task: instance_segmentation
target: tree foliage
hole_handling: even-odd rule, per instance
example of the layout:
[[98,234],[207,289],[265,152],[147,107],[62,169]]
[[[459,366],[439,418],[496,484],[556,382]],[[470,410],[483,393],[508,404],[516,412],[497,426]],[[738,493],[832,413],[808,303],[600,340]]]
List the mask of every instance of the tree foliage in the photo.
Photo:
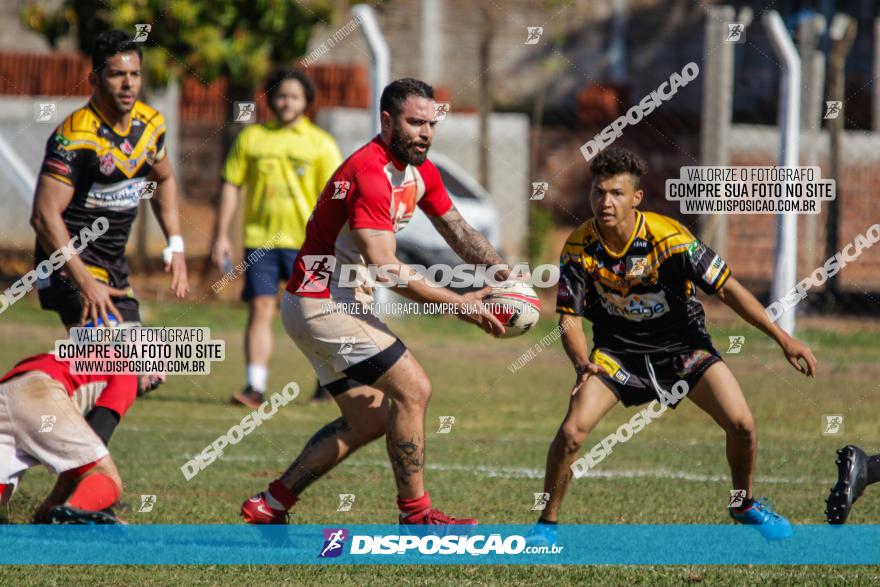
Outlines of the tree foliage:
[[88,55],[97,35],[109,28],[117,28],[135,33],[135,24],[148,24],[152,27],[143,46],[146,70],[153,85],[164,85],[171,78],[177,78],[189,72],[206,83],[227,75],[233,85],[255,88],[273,65],[291,63],[305,54],[312,29],[320,23],[329,23],[333,14],[333,0],[65,0],[58,9],[51,11],[36,2],[29,3],[22,11],[22,20],[28,28],[43,35],[53,48],[66,35],[73,34],[80,50]]

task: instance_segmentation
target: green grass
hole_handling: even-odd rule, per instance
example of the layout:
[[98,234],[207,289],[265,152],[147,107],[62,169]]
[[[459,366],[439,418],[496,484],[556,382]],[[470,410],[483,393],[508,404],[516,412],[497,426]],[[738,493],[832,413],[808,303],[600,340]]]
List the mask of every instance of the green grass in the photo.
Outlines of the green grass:
[[[495,341],[457,319],[417,317],[391,325],[426,368],[435,389],[427,420],[427,483],[436,504],[453,515],[472,515],[487,523],[530,523],[533,492],[539,491],[547,447],[565,411],[573,375],[558,341],[513,375],[507,367],[555,325],[549,318],[522,339]],[[192,480],[185,482],[179,466],[247,413],[226,403],[230,394],[243,384],[242,333],[246,313],[240,305],[148,303],[143,311],[150,325],[211,326],[213,337],[226,339],[227,361],[213,364],[210,377],[176,377],[147,399],[138,401],[112,440],[111,449],[126,484],[124,502],[137,505],[141,493],[158,495],[153,512],[123,514],[132,524],[238,523],[238,505],[283,470],[315,429],[339,415],[334,405],[311,406],[308,402],[314,379],[308,364],[275,321],[276,346],[270,373],[270,392],[293,380],[303,388],[301,396]],[[793,371],[770,340],[744,324],[724,320],[713,332],[720,351],[726,351],[727,335],[746,335],[743,353],[725,356],[746,394],[758,424],[759,447],[756,494],[770,496],[778,509],[796,523],[822,523],[825,496],[835,477],[834,449],[850,441],[880,453],[880,390],[876,360],[880,349],[877,324],[830,329],[806,322],[799,336],[812,346],[820,362],[819,377],[810,380]],[[325,584],[349,579],[361,584],[542,584],[665,585],[695,583],[731,585],[876,584],[880,574],[876,567],[513,567],[278,567],[216,566],[208,567],[0,567],[0,584],[33,585],[73,584],[112,585]],[[600,466],[601,471],[638,472],[643,476],[578,480],[572,485],[563,509],[564,521],[572,523],[725,523],[728,487],[723,432],[690,403],[652,423],[631,442],[618,446]],[[394,485],[381,442],[360,451],[308,491],[295,509],[293,523],[389,523],[395,521]],[[0,323],[0,366],[4,369],[28,354],[46,351],[63,332],[54,315],[39,311],[30,297],[5,312]],[[11,522],[24,524],[53,481],[42,467],[29,472],[8,510]],[[878,523],[880,503],[871,488],[855,509],[850,523]],[[846,434],[837,438],[821,435],[822,414],[844,414]],[[633,412],[617,406],[592,435],[600,439],[630,417]],[[339,493],[357,493],[354,511],[343,515],[336,512]],[[451,434],[435,434],[441,415],[457,417]],[[672,478],[675,472],[710,478],[692,481]]]

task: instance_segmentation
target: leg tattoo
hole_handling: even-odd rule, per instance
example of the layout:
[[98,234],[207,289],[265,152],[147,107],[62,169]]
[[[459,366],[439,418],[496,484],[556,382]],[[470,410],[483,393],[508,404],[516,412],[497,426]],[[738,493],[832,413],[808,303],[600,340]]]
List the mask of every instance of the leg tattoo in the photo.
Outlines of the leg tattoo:
[[342,418],[338,418],[322,428],[311,437],[300,454],[282,475],[280,480],[297,496],[308,486],[337,463],[321,463],[317,466],[306,467],[303,463],[311,460],[320,450],[325,449],[329,442],[332,446],[332,451],[336,452],[337,438],[340,434],[351,431],[349,424]]
[[388,435],[388,450],[391,462],[397,481],[404,486],[408,486],[410,482],[410,477],[419,473],[423,470],[424,464],[424,446],[422,440],[415,437],[410,439],[400,438],[392,440]]

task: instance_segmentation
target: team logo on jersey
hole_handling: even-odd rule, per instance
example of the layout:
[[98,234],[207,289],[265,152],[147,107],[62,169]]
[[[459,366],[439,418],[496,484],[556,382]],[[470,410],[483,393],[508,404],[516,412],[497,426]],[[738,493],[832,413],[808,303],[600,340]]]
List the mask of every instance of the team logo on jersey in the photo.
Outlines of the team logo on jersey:
[[51,171],[65,177],[71,173],[70,167],[65,163],[56,159],[50,159],[52,158],[46,160],[45,167]]
[[145,182],[144,178],[136,178],[123,180],[112,184],[103,184],[95,183],[91,185],[86,195],[84,206],[88,208],[114,209],[119,210],[129,209],[137,206],[143,191]]
[[596,291],[599,295],[601,306],[612,316],[620,317],[633,321],[640,321],[657,318],[664,315],[670,311],[670,307],[663,290],[653,293],[632,294],[625,296],[618,295],[605,289],[599,282],[595,282]]
[[344,544],[349,536],[349,530],[340,528],[323,529],[324,538],[324,542],[322,550],[319,555],[320,558],[331,558],[338,557],[343,551]]
[[647,257],[641,257],[629,256],[626,261],[627,264],[626,277],[640,277],[644,275],[648,265],[648,261]]
[[619,262],[611,266],[611,268],[614,273],[619,275],[624,273],[625,266],[625,262],[624,260],[620,260]]
[[394,231],[396,232],[406,226],[410,220],[414,212],[417,198],[417,187],[415,182],[408,182],[400,186],[392,188],[391,208]]
[[128,140],[127,137],[120,146],[120,150],[125,154],[130,156],[133,151],[133,148],[131,144]]
[[112,155],[108,152],[99,158],[99,169],[102,174],[110,176],[114,172],[115,168],[114,160]]
[[711,285],[714,284],[724,268],[724,261],[717,254],[703,276],[705,282]]

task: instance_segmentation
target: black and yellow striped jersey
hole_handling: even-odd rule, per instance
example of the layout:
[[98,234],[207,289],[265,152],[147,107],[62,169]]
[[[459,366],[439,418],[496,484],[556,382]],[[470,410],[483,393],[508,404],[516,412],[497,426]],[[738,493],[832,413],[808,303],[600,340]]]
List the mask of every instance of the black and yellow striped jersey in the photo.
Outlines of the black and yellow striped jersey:
[[560,279],[557,297],[557,312],[583,316],[592,322],[594,346],[622,353],[673,352],[712,344],[706,329],[703,306],[696,296],[695,285],[708,294],[715,294],[730,277],[730,269],[720,257],[677,221],[656,213],[637,211],[636,227],[625,249],[618,254],[610,250],[597,229],[595,219],[586,222],[568,236],[560,257]]
[[[40,173],[73,186],[75,194],[62,216],[71,236],[78,235],[84,226],[89,226],[101,215],[109,220],[109,230],[91,243],[80,255],[86,263],[104,268],[124,262],[124,252],[148,176],[154,163],[165,157],[165,124],[163,116],[159,112],[143,102],[138,101],[133,105],[129,127],[126,132],[119,132],[105,119],[92,101],[66,117],[48,140]],[[37,243],[38,262],[45,254]]]

